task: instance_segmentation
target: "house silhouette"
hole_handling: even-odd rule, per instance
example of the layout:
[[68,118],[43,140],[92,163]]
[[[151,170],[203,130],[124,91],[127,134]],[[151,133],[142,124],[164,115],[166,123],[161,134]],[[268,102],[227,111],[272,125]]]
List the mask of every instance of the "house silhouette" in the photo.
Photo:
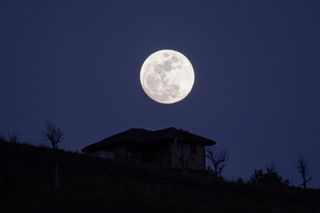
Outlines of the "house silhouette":
[[185,130],[169,127],[169,128],[153,131],[144,129],[132,128],[128,130],[106,138],[93,144],[87,146],[82,149],[83,152],[102,157],[126,163],[131,163],[139,165],[155,166],[165,168],[185,168],[199,170],[205,170],[205,146],[215,145],[216,141],[193,134]]

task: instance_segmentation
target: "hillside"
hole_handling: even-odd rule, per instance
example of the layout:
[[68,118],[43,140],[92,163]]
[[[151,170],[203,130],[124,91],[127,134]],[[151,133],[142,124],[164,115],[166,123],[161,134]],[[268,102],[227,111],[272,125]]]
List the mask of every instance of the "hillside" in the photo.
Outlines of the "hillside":
[[[136,212],[227,212],[234,212],[259,213],[268,212],[273,213],[286,212],[295,213],[320,212],[320,190],[306,190],[292,187],[270,188],[254,185],[224,181],[210,178],[204,173],[179,170],[158,170],[118,164],[110,161],[104,160],[81,154],[22,144],[0,142],[0,212],[30,212],[35,213],[50,212],[113,212],[125,211]],[[56,164],[58,165],[60,188],[55,189],[55,175]]]

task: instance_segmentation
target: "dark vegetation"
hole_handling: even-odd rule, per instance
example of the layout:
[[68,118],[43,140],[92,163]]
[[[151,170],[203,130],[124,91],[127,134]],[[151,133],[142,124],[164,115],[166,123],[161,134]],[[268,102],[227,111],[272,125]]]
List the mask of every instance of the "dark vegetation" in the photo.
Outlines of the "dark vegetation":
[[268,187],[277,187],[288,186],[289,184],[289,180],[283,180],[283,179],[278,173],[275,168],[275,164],[274,164],[270,166],[267,166],[265,170],[260,170],[262,169],[255,170],[249,181],[249,183],[257,184],[260,185]]
[[[208,177],[207,173],[184,170],[159,170],[118,164],[114,162],[96,158],[82,154],[68,152],[61,150],[15,143],[0,141],[0,212],[46,213],[57,212],[61,213],[68,212],[76,213],[89,212],[215,212],[231,212],[262,213],[266,212],[279,213],[285,212],[296,213],[320,212],[320,190],[290,187],[286,184],[276,175],[274,170],[256,171],[248,183],[223,181],[223,178]],[[59,163],[60,188],[55,187],[56,162]],[[260,184],[265,175],[271,180],[276,179],[279,184]]]

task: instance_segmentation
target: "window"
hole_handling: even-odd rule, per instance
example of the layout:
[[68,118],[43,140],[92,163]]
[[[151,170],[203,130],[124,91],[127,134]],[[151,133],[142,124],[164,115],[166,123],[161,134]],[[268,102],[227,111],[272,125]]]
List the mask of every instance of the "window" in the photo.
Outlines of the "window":
[[193,144],[191,144],[190,147],[190,153],[194,155],[198,154],[197,153],[197,145]]

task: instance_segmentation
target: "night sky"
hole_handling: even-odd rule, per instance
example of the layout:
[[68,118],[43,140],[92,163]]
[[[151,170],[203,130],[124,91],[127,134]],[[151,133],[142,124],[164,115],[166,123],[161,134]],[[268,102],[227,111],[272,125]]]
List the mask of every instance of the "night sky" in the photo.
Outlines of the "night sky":
[[[17,134],[22,141],[39,145],[45,143],[40,134],[47,120],[52,120],[65,131],[65,139],[60,148],[80,151],[84,146],[116,133],[135,127],[153,130],[174,126],[216,140],[218,147],[229,151],[229,161],[224,174],[228,180],[234,180],[239,177],[246,179],[256,170],[275,162],[279,174],[296,185],[301,181],[295,166],[300,154],[309,160],[312,187],[320,187],[320,59],[320,3],[316,0],[294,0],[242,1],[234,0],[150,1],[117,0],[113,1],[75,0],[52,1],[40,0],[29,1],[1,0],[0,5],[0,132],[4,135]],[[175,105],[164,105],[156,103],[146,96],[140,85],[139,74],[143,62],[151,53],[161,49],[174,49],[186,55],[193,65],[196,79],[193,89],[187,98]]]

